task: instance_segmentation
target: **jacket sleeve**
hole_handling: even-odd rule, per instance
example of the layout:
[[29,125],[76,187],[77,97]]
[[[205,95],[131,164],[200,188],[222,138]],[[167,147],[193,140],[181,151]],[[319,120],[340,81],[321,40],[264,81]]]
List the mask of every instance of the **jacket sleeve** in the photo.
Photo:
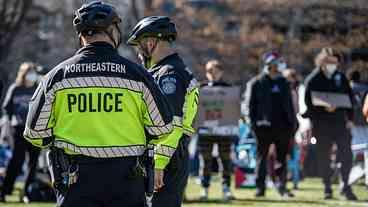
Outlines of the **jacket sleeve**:
[[4,116],[5,116],[10,120],[13,114],[13,98],[14,92],[16,88],[16,85],[14,84],[12,84],[7,91],[2,107],[2,111]]
[[297,119],[295,105],[296,105],[293,99],[294,99],[291,88],[290,89],[290,84],[285,80],[286,89],[287,93],[288,102],[291,117],[290,118],[292,122],[292,124],[293,130],[297,130],[298,126],[298,121]]
[[257,103],[255,95],[256,91],[256,81],[254,80],[252,80],[247,83],[247,85],[245,95],[245,109],[244,113],[246,120],[247,123],[251,125],[251,127],[255,127],[256,120],[256,113]]
[[169,103],[174,115],[173,119],[173,123],[174,129],[166,138],[156,142],[155,155],[155,169],[163,169],[166,167],[174,153],[184,132],[183,129],[183,108],[185,100],[186,92],[185,86],[183,80],[174,73],[162,76],[159,80],[159,86],[161,90],[169,102]]
[[305,83],[305,90],[304,99],[306,107],[307,108],[305,113],[302,116],[305,118],[313,118],[314,115],[320,113],[326,113],[326,111],[324,107],[318,106],[314,106],[312,103],[312,98],[311,96],[312,90],[311,88],[313,83],[311,79],[307,79],[307,80]]
[[173,123],[172,125],[173,116],[170,107],[169,103],[158,87],[154,82],[153,78],[150,74],[146,73],[145,75],[145,79],[143,83],[142,94],[143,103],[142,110],[143,121],[145,128],[148,141],[163,138],[170,134],[173,129]]
[[356,99],[354,98],[354,94],[350,84],[345,75],[342,75],[344,83],[347,89],[347,91],[351,101],[353,107],[350,109],[346,109],[347,117],[348,120],[353,121],[354,119],[354,105],[358,104],[356,103]]
[[53,107],[55,96],[52,90],[48,90],[48,79],[49,75],[47,75],[41,82],[38,86],[30,102],[24,134],[25,138],[34,145],[40,147],[46,147],[50,145],[53,139],[53,135],[54,119],[53,113],[54,109]]

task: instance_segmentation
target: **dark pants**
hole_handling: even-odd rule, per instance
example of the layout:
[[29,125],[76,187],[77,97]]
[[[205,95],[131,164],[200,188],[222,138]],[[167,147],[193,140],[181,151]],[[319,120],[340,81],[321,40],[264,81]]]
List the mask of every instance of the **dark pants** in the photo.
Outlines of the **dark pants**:
[[289,149],[289,144],[292,137],[292,130],[286,129],[263,128],[259,128],[255,130],[257,142],[257,156],[256,179],[256,187],[261,190],[265,190],[266,187],[265,182],[267,174],[267,162],[270,145],[274,142],[276,149],[276,160],[278,166],[275,171],[275,175],[279,183],[279,189],[286,189],[287,173],[287,164],[286,159]]
[[216,142],[219,148],[219,156],[223,169],[222,175],[223,179],[223,186],[230,187],[231,181],[231,176],[233,171],[232,167],[231,154],[231,147],[233,143],[233,139],[230,137],[221,137],[199,136],[198,142],[199,152],[203,160],[201,168],[202,181],[202,187],[207,188],[210,186],[210,182],[211,176],[213,159],[212,154],[213,147]]
[[8,195],[12,193],[16,179],[20,175],[22,171],[22,167],[24,163],[27,153],[29,158],[28,167],[28,171],[26,177],[25,187],[24,188],[26,196],[27,194],[27,190],[29,186],[32,182],[34,178],[36,171],[38,159],[40,153],[40,149],[34,146],[25,140],[23,136],[24,127],[15,127],[14,138],[14,148],[12,158],[11,158],[7,167],[5,179],[4,180],[2,194],[4,195]]
[[316,144],[318,161],[317,162],[319,174],[322,178],[324,184],[326,188],[331,188],[331,177],[333,173],[331,166],[331,149],[334,142],[337,146],[337,161],[341,163],[341,167],[340,171],[344,187],[349,187],[348,182],[350,171],[352,167],[352,160],[351,139],[352,139],[350,131],[346,128],[345,123],[333,123],[326,121],[313,121],[313,134],[317,140],[317,146]]
[[165,170],[164,175],[164,184],[163,188],[158,191],[160,192],[155,193],[153,199],[153,207],[180,207],[183,199],[183,196],[188,177],[189,171],[189,160],[188,145],[190,140],[187,136],[183,136],[180,141],[176,151],[171,159],[169,164]]
[[145,195],[144,180],[142,175],[132,176],[137,163],[137,157],[111,158],[96,158],[80,157],[75,160],[79,167],[79,174],[77,182],[71,185],[65,196],[58,196],[58,206],[67,207],[79,207],[83,206],[90,207],[145,207]]

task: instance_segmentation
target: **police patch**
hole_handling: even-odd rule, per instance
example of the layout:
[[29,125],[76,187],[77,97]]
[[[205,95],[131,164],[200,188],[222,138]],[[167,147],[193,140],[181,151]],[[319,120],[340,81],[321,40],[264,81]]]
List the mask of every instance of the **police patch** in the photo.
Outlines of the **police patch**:
[[166,95],[172,94],[176,92],[176,79],[173,77],[164,77],[166,78],[162,79],[161,84],[161,88],[164,94],[168,94]]

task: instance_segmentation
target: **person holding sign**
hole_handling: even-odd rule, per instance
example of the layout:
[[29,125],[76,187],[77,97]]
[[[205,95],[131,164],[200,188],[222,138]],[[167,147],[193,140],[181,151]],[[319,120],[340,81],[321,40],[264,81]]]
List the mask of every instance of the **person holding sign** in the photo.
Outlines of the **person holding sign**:
[[[210,128],[219,129],[219,121],[225,118],[223,112],[224,112],[219,105],[225,105],[224,100],[219,101],[213,100],[212,102],[208,102],[207,105],[213,105],[211,106],[205,106],[202,108],[206,108],[205,113],[200,119],[204,119],[206,127],[200,127],[198,131],[199,138],[198,141],[199,152],[201,156],[202,162],[200,172],[202,177],[201,180],[202,189],[200,199],[203,200],[208,200],[208,196],[210,184],[213,157],[212,154],[213,148],[217,143],[220,158],[223,169],[222,173],[223,181],[222,183],[223,187],[223,199],[227,201],[235,199],[230,189],[232,169],[231,152],[231,147],[233,143],[233,137],[219,131],[212,130],[212,132],[206,131]],[[222,80],[223,70],[221,63],[217,60],[210,60],[206,65],[206,76],[209,81],[201,86],[201,94],[206,93],[216,93],[210,90],[216,87],[219,91],[225,87],[229,89],[231,85]]]
[[305,84],[305,102],[307,109],[303,116],[311,119],[313,136],[317,139],[318,170],[325,187],[324,194],[324,199],[331,199],[333,195],[331,184],[332,171],[330,167],[330,154],[333,143],[336,143],[338,148],[337,154],[339,162],[342,164],[340,170],[342,178],[343,186],[341,193],[345,196],[347,200],[358,200],[348,183],[350,171],[352,166],[351,135],[350,129],[353,125],[353,114],[354,96],[348,80],[342,72],[337,71],[342,58],[338,52],[331,48],[323,48],[316,58],[315,63],[317,67],[307,78]]
[[245,113],[247,120],[255,134],[257,141],[257,152],[256,185],[257,189],[256,193],[256,197],[264,197],[266,188],[265,181],[267,173],[267,160],[269,149],[271,144],[276,144],[277,164],[276,175],[278,179],[277,188],[279,194],[283,197],[293,197],[293,194],[286,188],[287,176],[287,164],[286,159],[289,148],[289,144],[297,127],[297,121],[292,99],[290,87],[286,79],[280,73],[285,70],[286,65],[279,53],[273,52],[269,52],[264,54],[262,58],[263,68],[263,72],[248,82],[245,97]]

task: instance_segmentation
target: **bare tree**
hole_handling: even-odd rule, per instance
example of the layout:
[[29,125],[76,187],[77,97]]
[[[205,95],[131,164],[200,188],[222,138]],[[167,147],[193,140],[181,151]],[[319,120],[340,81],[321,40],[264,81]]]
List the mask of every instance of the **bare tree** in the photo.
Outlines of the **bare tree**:
[[20,28],[27,12],[32,4],[32,0],[11,0],[13,1],[5,0],[0,0],[0,61],[4,60],[7,56],[9,54],[8,51],[11,45],[14,40],[16,35]]

